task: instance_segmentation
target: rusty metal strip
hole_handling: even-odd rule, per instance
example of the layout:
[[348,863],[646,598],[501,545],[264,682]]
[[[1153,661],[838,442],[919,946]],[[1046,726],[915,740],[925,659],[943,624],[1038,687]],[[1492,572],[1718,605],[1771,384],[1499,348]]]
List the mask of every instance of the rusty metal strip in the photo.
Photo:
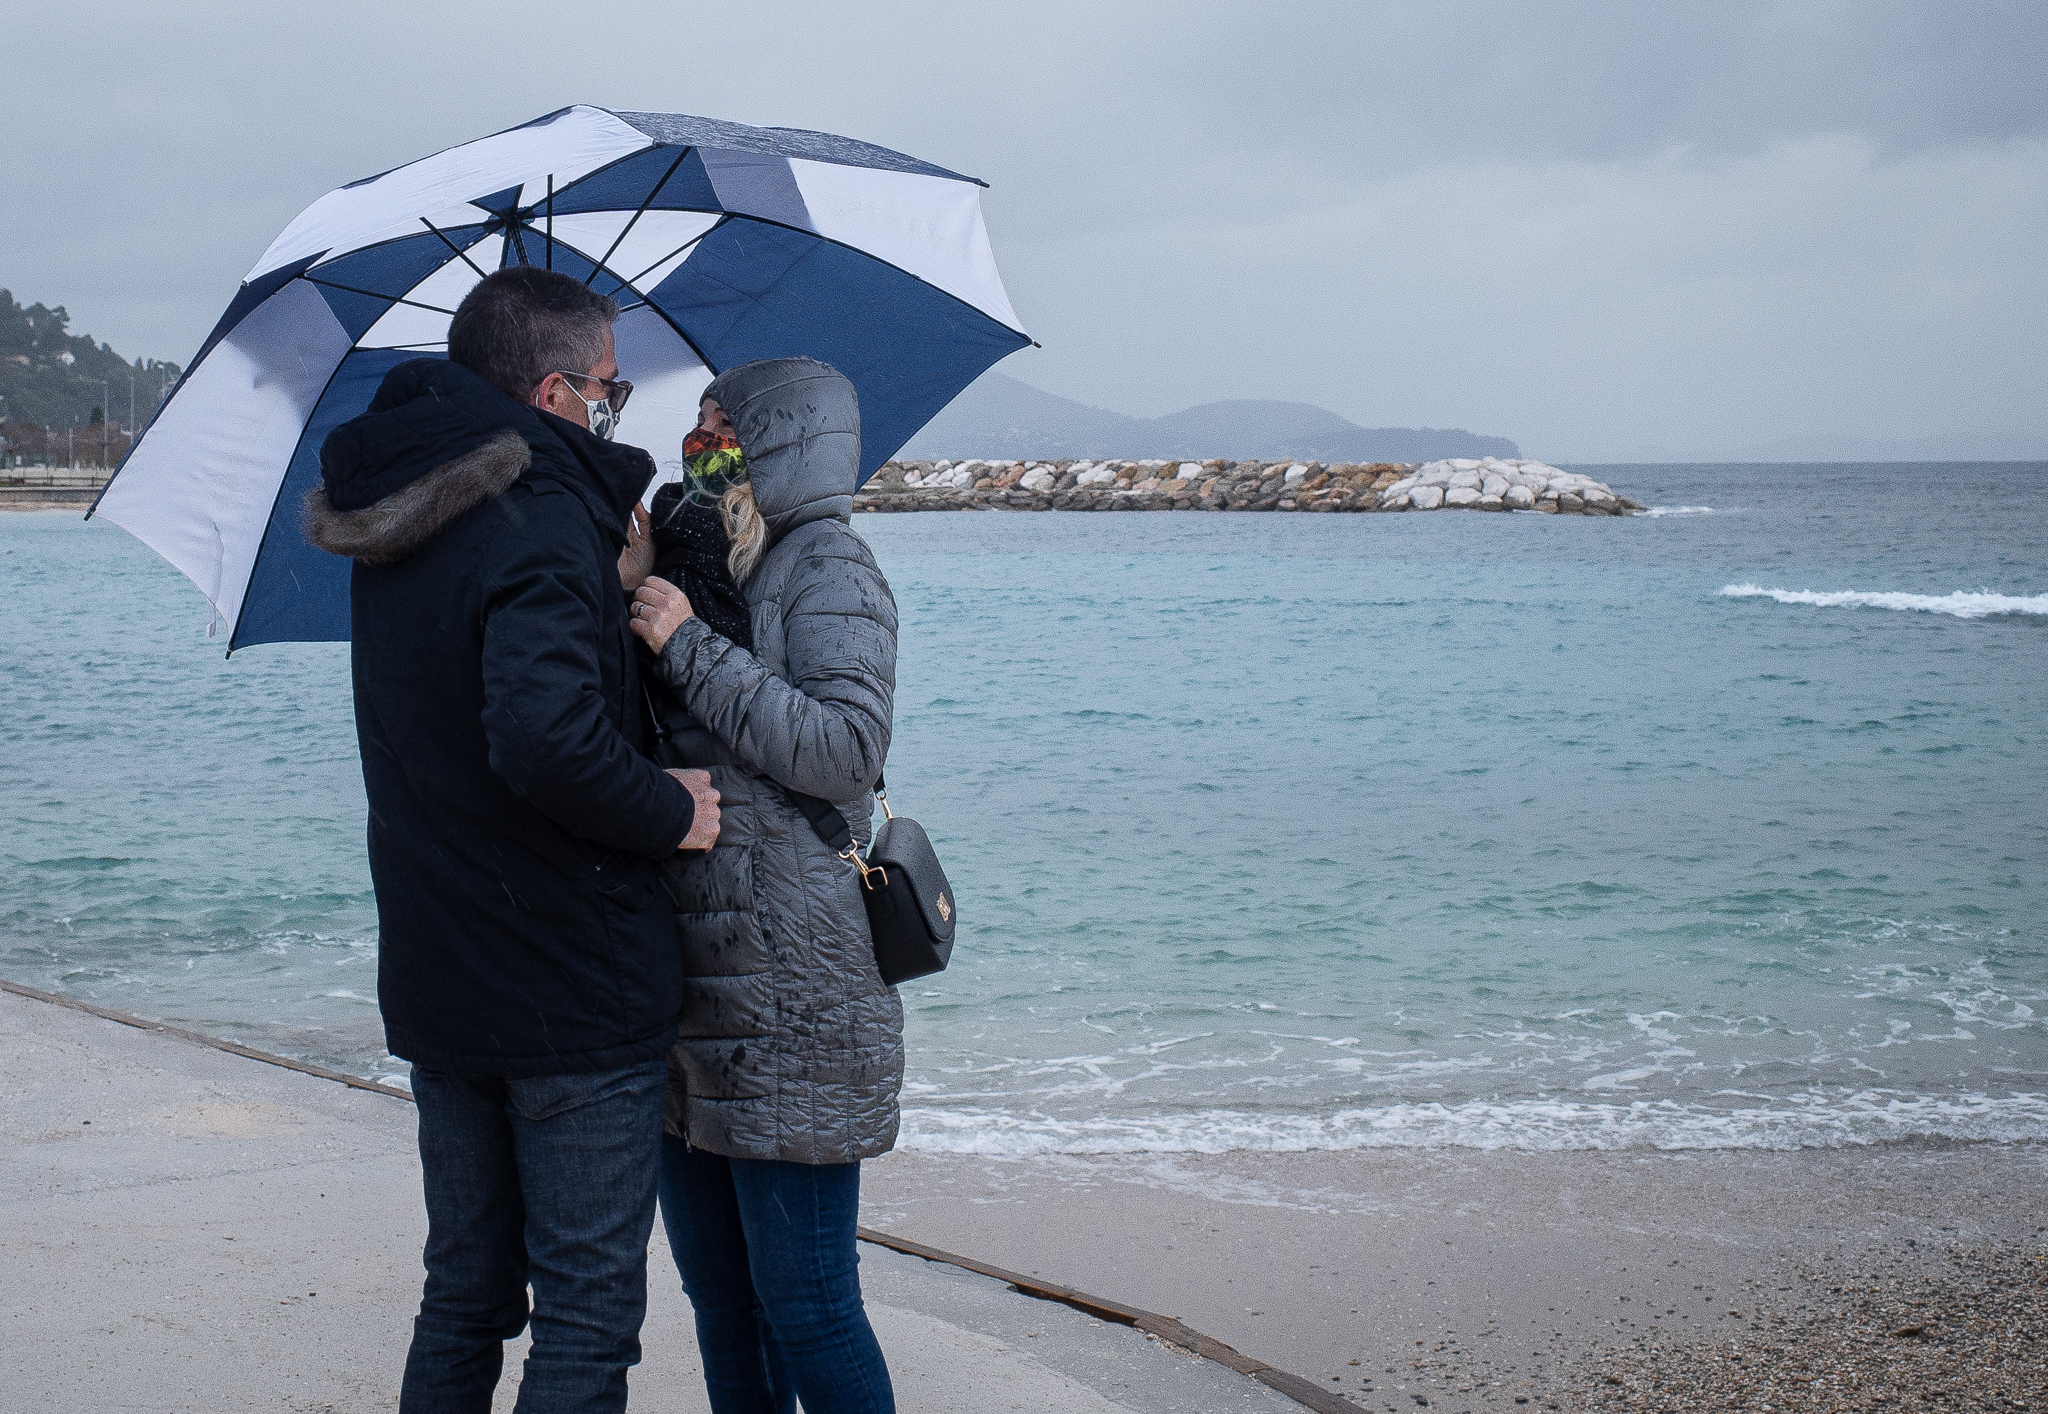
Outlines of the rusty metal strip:
[[1253,1379],[1321,1414],[1356,1414],[1361,1406],[1300,1376],[1276,1368],[1200,1332],[1175,1319],[1016,1272],[867,1227],[857,1228],[859,1239],[904,1254],[958,1267],[1002,1282],[1023,1295],[1072,1307],[1100,1320],[1130,1326]]
[[318,1066],[89,1003],[59,994],[49,993],[0,978],[0,991],[80,1011],[131,1027],[181,1040],[345,1085],[409,1101],[413,1098],[409,1091]]
[[[862,1226],[856,1232],[862,1241],[929,1261],[951,1265],[1004,1283],[1020,1294],[1065,1305],[1105,1322],[1130,1326],[1257,1381],[1320,1414],[1357,1414],[1360,1406],[1300,1376],[1277,1369],[1175,1319]],[[409,1091],[75,999],[0,979],[0,991],[80,1011],[103,1019],[359,1089],[407,1101],[414,1099]]]

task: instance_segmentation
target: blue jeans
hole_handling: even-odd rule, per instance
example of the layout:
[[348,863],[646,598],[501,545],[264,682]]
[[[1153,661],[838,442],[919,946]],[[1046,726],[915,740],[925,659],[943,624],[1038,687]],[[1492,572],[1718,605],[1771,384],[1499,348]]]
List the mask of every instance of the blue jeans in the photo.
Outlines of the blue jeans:
[[663,1135],[659,1200],[663,1219],[685,1289],[693,1306],[712,1414],[792,1414],[800,1397],[806,1414],[893,1414],[895,1406],[888,1369],[865,1313],[858,1280],[856,1238],[860,1164],[815,1165],[769,1160],[731,1159],[691,1148],[679,1138]]
[[429,1232],[424,1255],[427,1277],[403,1377],[400,1414],[488,1414],[501,1371],[504,1345],[528,1324],[527,1287],[532,1285],[532,1341],[516,1406],[520,1414],[616,1414],[626,1408],[626,1370],[640,1359],[639,1333],[645,1310],[646,1250],[652,1227],[666,1065],[658,1060],[620,1070],[511,1080],[415,1070],[413,1077]]

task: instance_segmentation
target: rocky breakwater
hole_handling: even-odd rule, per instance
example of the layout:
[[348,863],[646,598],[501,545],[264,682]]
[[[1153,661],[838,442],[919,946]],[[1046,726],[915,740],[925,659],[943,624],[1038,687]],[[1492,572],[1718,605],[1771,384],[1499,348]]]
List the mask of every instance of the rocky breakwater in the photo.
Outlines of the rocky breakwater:
[[1280,461],[981,461],[887,462],[856,498],[855,510],[873,512],[937,510],[1149,510],[1371,512],[1461,509],[1592,515],[1629,515],[1642,508],[1603,483],[1538,462],[1489,458],[1432,462],[1421,466]]
[[1493,511],[1530,510],[1545,513],[1619,515],[1639,513],[1644,507],[1618,494],[1607,484],[1536,461],[1488,458],[1444,460],[1424,464],[1384,488],[1380,494],[1380,510],[1472,509]]

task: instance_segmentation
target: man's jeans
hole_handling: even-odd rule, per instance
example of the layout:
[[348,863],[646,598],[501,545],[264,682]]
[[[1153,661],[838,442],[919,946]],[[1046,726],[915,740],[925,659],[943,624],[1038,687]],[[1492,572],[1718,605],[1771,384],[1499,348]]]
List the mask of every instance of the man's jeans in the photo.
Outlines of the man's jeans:
[[712,1414],[792,1414],[800,1397],[806,1414],[893,1414],[895,1407],[889,1372],[864,1310],[857,1272],[856,1233],[860,1164],[810,1165],[786,1161],[733,1159],[690,1148],[679,1138],[662,1137],[661,1209],[672,1249],[694,1312]]
[[627,1408],[626,1370],[640,1359],[639,1331],[644,1317],[646,1257],[654,1213],[666,1064],[660,1059],[622,1070],[515,1080],[414,1071],[429,1234],[424,1256],[427,1278],[404,1374],[400,1414],[487,1414],[501,1372],[504,1342],[517,1336],[528,1322],[527,1286],[533,1287],[532,1341],[516,1406],[520,1414],[614,1414]]

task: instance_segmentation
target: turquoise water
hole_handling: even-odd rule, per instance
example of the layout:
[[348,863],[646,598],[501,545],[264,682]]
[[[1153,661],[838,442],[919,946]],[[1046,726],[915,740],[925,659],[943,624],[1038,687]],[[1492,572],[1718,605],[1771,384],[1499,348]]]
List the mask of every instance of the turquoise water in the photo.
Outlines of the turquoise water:
[[[1462,1144],[1534,1147],[1835,1144],[1911,1137],[2048,1138],[2048,697],[2048,466],[1625,467],[1595,473],[1659,511],[1650,517],[941,514],[860,517],[904,609],[893,797],[929,827],[953,876],[965,921],[954,968],[908,989],[907,1144],[989,1153]],[[9,590],[0,685],[0,975],[371,1074],[401,1074],[375,1024],[374,943],[343,646],[269,646],[223,661],[196,591],[118,529],[62,514],[0,518],[0,571]]]

